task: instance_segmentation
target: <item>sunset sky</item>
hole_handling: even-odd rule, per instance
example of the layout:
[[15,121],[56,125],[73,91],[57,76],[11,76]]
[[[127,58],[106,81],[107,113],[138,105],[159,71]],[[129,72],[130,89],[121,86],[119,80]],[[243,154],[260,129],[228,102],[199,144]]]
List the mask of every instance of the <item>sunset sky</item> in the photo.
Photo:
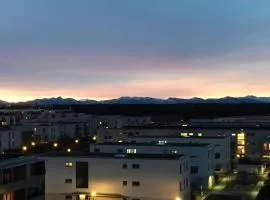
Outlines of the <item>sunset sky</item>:
[[11,0],[0,0],[0,100],[21,101],[36,98],[58,96],[79,98],[102,99],[116,98],[122,96],[148,96],[161,98],[176,97],[188,98],[196,96],[206,98],[212,97],[253,95],[262,96],[270,96],[270,1],[266,0],[257,1],[251,0],[210,0],[206,1],[190,0]]

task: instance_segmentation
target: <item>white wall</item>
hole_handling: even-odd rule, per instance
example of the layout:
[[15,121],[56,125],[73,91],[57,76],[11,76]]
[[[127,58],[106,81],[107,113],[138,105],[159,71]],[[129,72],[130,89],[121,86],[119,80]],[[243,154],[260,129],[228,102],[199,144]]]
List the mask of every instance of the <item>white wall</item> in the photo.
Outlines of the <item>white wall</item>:
[[[141,159],[110,158],[72,157],[45,157],[46,167],[46,176],[45,180],[46,184],[45,188],[46,192],[50,198],[50,200],[54,200],[53,196],[61,194],[68,194],[76,192],[85,192],[89,193],[94,190],[97,194],[101,193],[114,194],[121,194],[127,196],[137,197],[141,199],[149,199],[172,200],[179,196],[180,196],[180,184],[184,179],[188,178],[188,171],[180,175],[180,163],[185,161],[184,157],[180,160]],[[76,161],[89,162],[89,189],[76,189]],[[186,190],[182,192],[182,200],[189,200],[185,196],[189,196],[190,189],[189,186]],[[141,186],[137,187],[131,186],[132,181],[140,181]],[[73,162],[73,167],[65,167],[65,162]],[[140,164],[140,169],[132,169],[132,164]],[[66,177],[72,179],[72,184],[66,184],[65,181]],[[122,166],[125,162],[129,168],[123,170]],[[122,181],[128,181],[128,185],[126,187],[122,185]]]
[[214,162],[213,157],[214,151],[211,145],[200,146],[202,145],[180,145],[182,144],[176,145],[168,144],[162,145],[146,144],[148,143],[142,144],[138,144],[138,145],[130,143],[126,143],[122,144],[120,143],[118,144],[96,144],[90,145],[90,152],[95,152],[95,149],[99,149],[103,153],[119,153],[117,150],[122,149],[124,153],[127,153],[127,149],[136,149],[136,154],[172,154],[172,151],[177,151],[177,154],[183,154],[189,158],[189,167],[194,166],[198,167],[198,174],[191,174],[191,181],[194,188],[198,187],[198,189],[201,185],[205,188],[208,188],[208,177],[214,175]]

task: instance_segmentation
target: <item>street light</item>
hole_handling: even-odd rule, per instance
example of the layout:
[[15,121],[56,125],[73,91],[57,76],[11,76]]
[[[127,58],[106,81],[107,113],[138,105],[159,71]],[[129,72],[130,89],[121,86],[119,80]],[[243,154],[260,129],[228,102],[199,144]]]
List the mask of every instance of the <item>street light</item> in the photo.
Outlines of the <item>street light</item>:
[[58,143],[55,142],[53,145],[55,148],[58,147]]
[[91,194],[92,199],[94,200],[94,197],[96,197],[96,192],[94,191],[92,191]]
[[79,141],[78,138],[77,140],[76,138],[75,143],[77,143],[78,145]]
[[23,146],[22,149],[24,152],[27,151],[27,146]]
[[37,144],[35,142],[31,142],[31,145],[34,146]]

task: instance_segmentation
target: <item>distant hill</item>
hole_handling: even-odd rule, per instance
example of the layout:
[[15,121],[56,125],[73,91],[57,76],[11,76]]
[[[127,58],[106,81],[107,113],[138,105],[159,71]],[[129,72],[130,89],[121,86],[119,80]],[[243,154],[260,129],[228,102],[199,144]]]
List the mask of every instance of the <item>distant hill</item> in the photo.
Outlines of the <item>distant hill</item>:
[[[49,98],[37,99],[30,101],[26,102],[22,102],[19,104],[38,105],[83,105],[106,104],[214,104],[241,104],[264,103],[270,103],[270,97],[258,97],[254,96],[236,97],[231,97],[227,96],[222,98],[212,98],[206,99],[194,97],[189,99],[177,98],[173,98],[163,99],[147,97],[122,97],[114,99],[99,101],[89,99],[83,100],[78,100],[71,98],[61,98],[63,97]],[[8,102],[0,101],[0,105],[4,105],[8,104]]]

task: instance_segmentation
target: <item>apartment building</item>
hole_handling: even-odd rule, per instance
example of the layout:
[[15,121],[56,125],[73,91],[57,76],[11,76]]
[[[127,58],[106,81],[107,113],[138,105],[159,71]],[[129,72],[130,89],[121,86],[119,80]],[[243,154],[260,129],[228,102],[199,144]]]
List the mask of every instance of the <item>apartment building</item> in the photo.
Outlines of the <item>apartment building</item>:
[[144,136],[130,137],[129,140],[131,142],[137,142],[141,143],[142,142],[146,142],[150,143],[153,142],[158,143],[161,141],[163,141],[167,143],[189,143],[200,144],[200,143],[204,144],[204,143],[213,145],[215,171],[220,172],[228,172],[231,168],[231,163],[230,142],[230,137],[222,136],[208,136],[210,137],[204,136],[193,136],[189,135],[191,136],[159,136],[155,137],[151,136]]
[[44,187],[45,175],[44,162],[35,157],[17,157],[5,155],[1,155],[0,158],[0,200],[45,200],[44,193]]
[[29,140],[30,137],[31,139],[31,133],[24,131],[21,130],[14,127],[7,127],[3,128],[0,128],[0,153],[9,152],[13,152],[21,149],[24,143]]
[[175,154],[160,155],[156,154],[133,154],[91,153],[86,154],[66,153],[51,153],[41,157],[44,159],[46,168],[45,188],[46,200],[73,200],[78,199],[83,200],[87,199],[104,200],[108,199],[131,200],[190,200],[190,194],[189,166],[187,158],[183,155]]
[[212,144],[190,143],[169,143],[165,140],[159,140],[158,143],[99,143],[90,145],[90,152],[113,153],[127,153],[150,154],[182,154],[188,157],[190,161],[189,161],[191,181],[191,189],[198,189],[202,187],[206,189],[211,189],[215,181],[214,180],[214,153]]

